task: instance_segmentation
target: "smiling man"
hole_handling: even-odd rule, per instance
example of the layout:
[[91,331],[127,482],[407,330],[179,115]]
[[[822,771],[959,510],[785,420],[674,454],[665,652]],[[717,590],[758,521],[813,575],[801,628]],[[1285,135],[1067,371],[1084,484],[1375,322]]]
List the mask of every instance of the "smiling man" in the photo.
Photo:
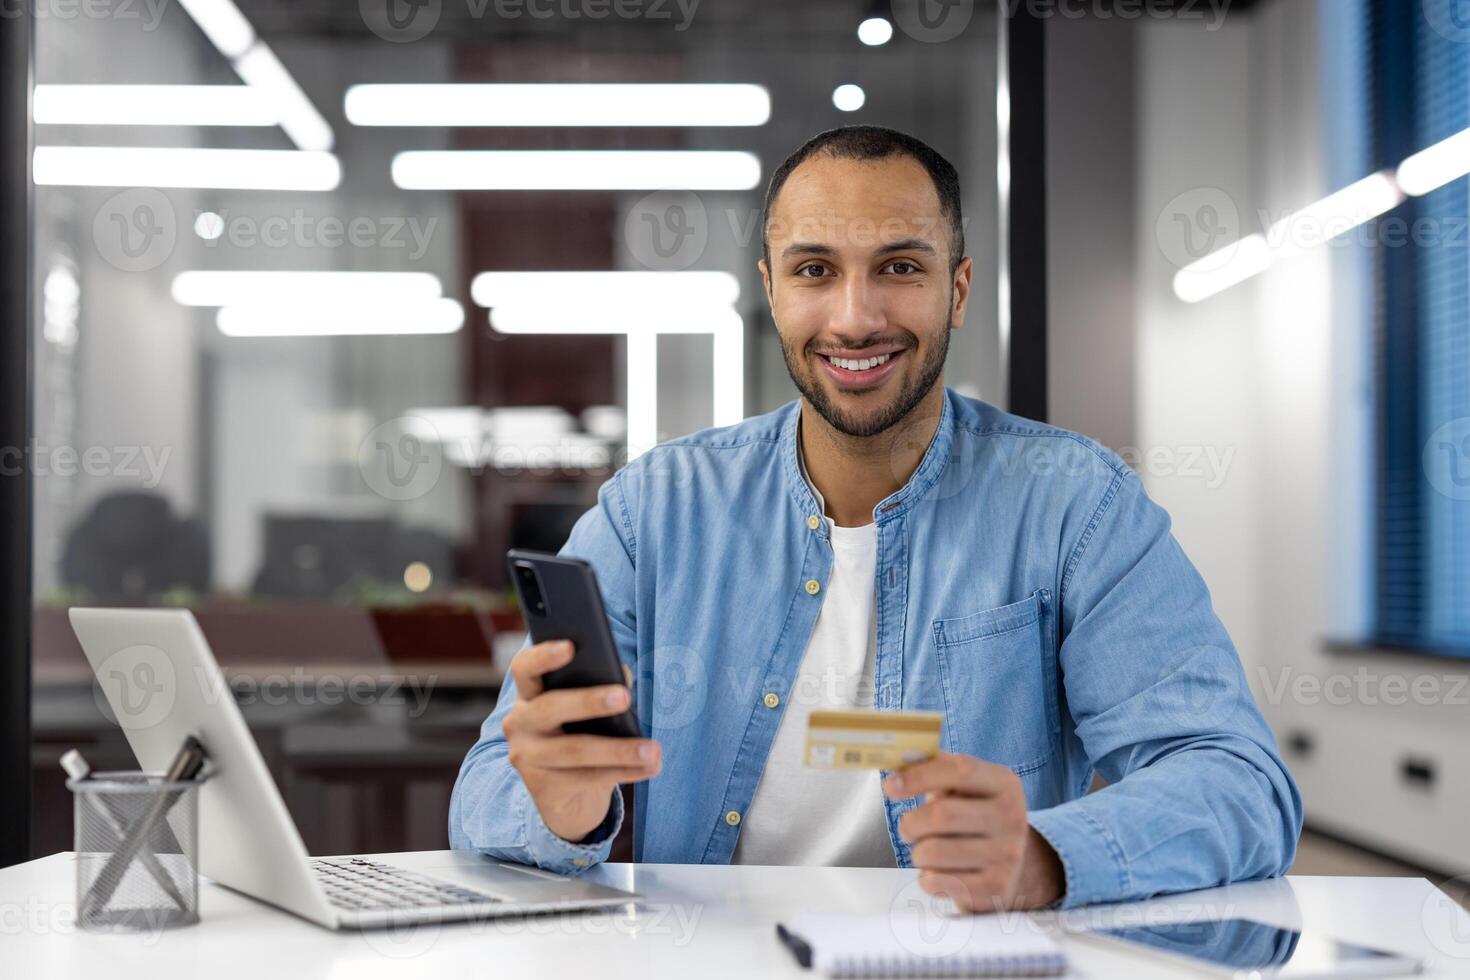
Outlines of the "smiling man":
[[[950,333],[962,325],[974,270],[964,251],[958,179],[952,165],[919,140],[891,130],[854,126],[817,135],[773,173],[766,199],[761,276],[799,399],[771,414],[660,445],[613,476],[563,549],[593,564],[632,686],[545,692],[539,678],[573,656],[567,643],[525,648],[457,781],[450,817],[451,844],[568,873],[604,860],[625,815],[617,784],[636,782],[633,842],[637,861],[917,866],[924,887],[974,911],[1114,901],[1283,873],[1293,857],[1301,823],[1300,798],[1247,688],[1240,663],[1199,576],[1169,532],[1169,520],[1117,456],[1080,435],[1013,416],[942,386]],[[894,773],[808,769],[801,762],[808,714],[838,707],[942,711],[942,753]],[[561,733],[563,722],[619,713],[632,699],[647,738],[611,739]],[[1089,794],[1095,773],[1109,785]]]

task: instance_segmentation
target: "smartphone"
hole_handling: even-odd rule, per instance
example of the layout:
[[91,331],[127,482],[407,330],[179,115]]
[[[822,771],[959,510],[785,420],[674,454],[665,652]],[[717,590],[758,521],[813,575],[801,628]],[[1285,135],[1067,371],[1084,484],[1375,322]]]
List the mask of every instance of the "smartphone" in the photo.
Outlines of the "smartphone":
[[1418,974],[1425,968],[1423,959],[1345,942],[1311,929],[1297,930],[1243,918],[1233,918],[1071,932],[1079,938],[1091,938],[1152,956],[1199,975],[1256,980],[1327,980],[1331,978],[1387,977]]
[[[544,687],[550,690],[626,683],[593,569],[586,561],[539,552],[513,549],[507,553],[508,569],[533,643],[567,639],[574,644],[574,659],[567,665],[543,675]],[[620,737],[642,737],[638,720],[631,707],[618,715],[563,724],[563,731],[569,734],[587,734]]]

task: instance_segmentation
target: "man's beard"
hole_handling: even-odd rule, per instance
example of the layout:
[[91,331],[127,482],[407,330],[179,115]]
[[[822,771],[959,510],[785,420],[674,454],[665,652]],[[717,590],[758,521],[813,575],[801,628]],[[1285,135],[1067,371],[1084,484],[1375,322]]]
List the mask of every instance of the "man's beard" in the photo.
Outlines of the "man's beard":
[[869,419],[858,419],[833,404],[818,380],[797,369],[798,365],[807,366],[799,358],[806,355],[791,351],[783,337],[781,345],[788,372],[799,391],[826,422],[838,431],[850,436],[864,438],[878,435],[902,421],[930,392],[941,376],[946,359],[950,340],[950,332],[947,323],[937,343],[929,349],[916,379],[904,383],[896,397]]

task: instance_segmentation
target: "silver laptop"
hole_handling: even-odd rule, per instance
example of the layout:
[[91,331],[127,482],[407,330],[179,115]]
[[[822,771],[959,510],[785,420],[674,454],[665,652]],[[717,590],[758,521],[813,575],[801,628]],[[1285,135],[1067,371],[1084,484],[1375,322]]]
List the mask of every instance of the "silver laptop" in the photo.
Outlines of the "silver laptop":
[[71,609],[69,619],[114,714],[144,770],[163,771],[188,735],[196,736],[208,751],[211,776],[200,791],[200,871],[215,882],[331,929],[364,929],[412,922],[472,919],[616,906],[638,899],[638,894],[485,857],[461,854],[441,878],[362,858],[310,858],[196,620],[188,610]]

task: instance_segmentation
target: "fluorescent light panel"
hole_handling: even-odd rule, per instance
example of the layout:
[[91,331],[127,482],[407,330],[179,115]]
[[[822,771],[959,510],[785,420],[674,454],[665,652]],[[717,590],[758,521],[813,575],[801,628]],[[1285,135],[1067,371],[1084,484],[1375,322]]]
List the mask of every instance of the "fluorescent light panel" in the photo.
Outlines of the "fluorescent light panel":
[[290,305],[273,302],[257,305],[224,306],[217,314],[217,327],[222,334],[233,337],[280,337],[378,335],[417,335],[450,334],[461,329],[464,319],[463,308],[453,299],[441,298],[425,302],[393,303],[325,303]]
[[1400,163],[1396,175],[1397,183],[1407,195],[1421,196],[1470,173],[1470,129],[1466,129],[1412,155]]
[[1266,239],[1272,250],[1280,257],[1293,255],[1307,248],[1339,236],[1393,208],[1405,197],[1388,173],[1380,172],[1362,179],[1274,223],[1266,233]]
[[392,178],[399,188],[414,190],[648,190],[674,188],[690,190],[749,190],[759,185],[761,167],[755,155],[744,151],[661,150],[465,151],[408,151],[397,154],[392,161]]
[[[1241,282],[1269,268],[1275,257],[1264,236],[1260,234],[1252,234],[1179,270],[1173,278],[1173,288],[1177,298],[1190,303],[1198,302]],[[1221,252],[1235,250],[1228,258],[1222,257]]]
[[378,302],[427,303],[441,297],[442,287],[436,275],[419,272],[262,271],[216,271],[193,270],[180,273],[173,280],[171,291],[174,301],[187,306],[259,306],[265,303],[281,307],[344,303],[370,304]]
[[324,151],[332,149],[334,138],[331,128],[273,52],[263,43],[258,43],[234,62],[235,71],[248,86],[262,93],[276,107],[282,129],[300,150]]
[[232,61],[246,52],[256,40],[256,35],[252,27],[232,0],[180,0],[181,5],[214,46],[228,59]]
[[39,185],[224,189],[252,189],[310,191],[335,189],[341,179],[340,162],[331,153],[295,150],[246,150],[242,149],[42,146],[34,149],[34,180]]
[[581,300],[598,308],[624,306],[647,308],[664,306],[676,309],[696,304],[727,307],[739,299],[739,281],[733,274],[719,271],[531,271],[527,272],[481,272],[472,279],[470,290],[472,300],[481,307],[507,306],[540,307]]
[[766,88],[752,84],[369,84],[349,86],[344,101],[346,119],[360,126],[528,127],[757,126],[768,122],[772,102]]
[[718,334],[739,328],[742,320],[733,308],[701,304],[679,308],[662,306],[632,307],[601,306],[589,303],[550,306],[544,304],[496,306],[490,313],[490,324],[498,333],[528,335],[603,335]]
[[34,89],[33,120],[41,125],[208,126],[248,127],[278,125],[279,117],[269,100],[259,91],[244,85],[73,85],[41,84]]

